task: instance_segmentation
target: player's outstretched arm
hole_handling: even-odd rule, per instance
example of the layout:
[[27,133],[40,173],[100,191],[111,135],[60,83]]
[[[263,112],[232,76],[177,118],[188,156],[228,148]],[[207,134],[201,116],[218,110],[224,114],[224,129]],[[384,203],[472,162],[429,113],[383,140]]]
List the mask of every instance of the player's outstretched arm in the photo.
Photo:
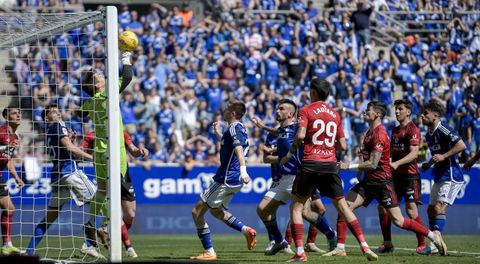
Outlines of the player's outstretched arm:
[[372,152],[369,160],[360,162],[358,165],[358,170],[360,171],[364,171],[375,170],[377,167],[381,157],[382,153],[380,152]]
[[123,67],[122,72],[122,82],[120,88],[120,93],[124,91],[125,89],[130,83],[133,77],[133,71],[130,58],[132,53],[130,52],[123,51],[121,55],[122,57],[122,63]]
[[280,162],[280,166],[282,166],[283,167],[292,157],[297,151],[300,146],[304,140],[306,135],[306,128],[304,127],[298,127],[298,129],[295,136],[294,141],[290,148],[289,152],[284,156]]
[[84,158],[85,159],[89,160],[93,160],[93,156],[83,151],[72,143],[69,138],[70,137],[65,136],[61,138],[61,142],[64,147],[66,148],[66,150],[74,154],[75,156]]
[[264,153],[263,157],[263,161],[264,163],[268,163],[272,164],[277,162],[278,160],[278,155],[275,155],[275,150],[265,146],[263,146],[263,153]]
[[255,116],[254,115],[251,119],[252,123],[258,127],[267,131],[271,133],[276,136],[278,136],[278,129],[267,126],[263,123],[259,117]]

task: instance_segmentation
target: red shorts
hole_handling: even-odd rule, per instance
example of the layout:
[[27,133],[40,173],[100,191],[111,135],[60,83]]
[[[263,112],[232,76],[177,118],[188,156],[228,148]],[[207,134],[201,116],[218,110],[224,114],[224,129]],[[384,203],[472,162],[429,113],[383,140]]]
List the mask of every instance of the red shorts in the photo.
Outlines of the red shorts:
[[318,190],[321,196],[336,199],[343,198],[344,194],[342,182],[338,173],[338,170],[336,162],[325,162],[303,161],[301,171],[298,172],[294,181],[292,189],[292,194],[304,197],[310,196]]

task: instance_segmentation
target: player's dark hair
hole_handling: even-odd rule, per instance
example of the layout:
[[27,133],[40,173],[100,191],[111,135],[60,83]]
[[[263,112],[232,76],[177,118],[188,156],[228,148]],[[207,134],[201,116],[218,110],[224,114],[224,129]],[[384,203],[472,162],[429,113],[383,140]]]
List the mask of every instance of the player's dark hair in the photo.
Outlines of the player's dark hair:
[[235,114],[235,118],[238,120],[240,120],[244,115],[246,111],[246,107],[244,103],[239,101],[235,101],[237,102],[234,102],[229,105],[229,109]]
[[95,89],[94,86],[94,69],[92,68],[91,68],[84,70],[82,73],[83,76],[81,84],[81,89],[90,96],[93,96],[94,94]]
[[408,109],[411,111],[412,111],[413,107],[412,103],[410,101],[403,99],[397,99],[399,100],[395,100],[394,104],[395,108],[401,105],[403,105]]
[[51,104],[53,105],[48,105],[42,112],[42,120],[45,121],[46,121],[46,118],[48,114],[52,108],[57,108],[59,107],[55,104]]
[[387,113],[387,106],[383,103],[376,101],[372,101],[367,104],[367,109],[371,107],[372,107],[374,111],[379,112],[382,114],[382,119]]
[[7,119],[8,113],[10,110],[15,109],[20,109],[20,105],[18,101],[19,100],[15,98],[13,99],[12,99],[9,105],[3,109],[2,114],[3,118],[6,119]]
[[297,104],[296,106],[295,102],[290,99],[281,99],[280,101],[279,99],[278,105],[285,104],[289,104],[293,106],[294,108],[295,114],[297,110]]
[[311,89],[316,91],[318,95],[319,99],[319,100],[324,101],[327,99],[330,93],[331,85],[327,80],[319,78],[314,78],[311,80],[310,89]]
[[445,113],[445,108],[442,103],[437,100],[433,99],[431,99],[426,105],[425,103],[424,109],[427,110],[437,113],[440,117],[441,116]]

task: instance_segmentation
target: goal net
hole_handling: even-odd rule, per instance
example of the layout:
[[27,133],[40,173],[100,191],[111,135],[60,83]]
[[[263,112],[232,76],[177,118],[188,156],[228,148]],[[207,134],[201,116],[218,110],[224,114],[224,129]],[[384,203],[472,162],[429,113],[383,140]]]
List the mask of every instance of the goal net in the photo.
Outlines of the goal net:
[[[14,206],[12,221],[8,218],[12,212],[6,209],[2,211],[2,225],[7,226],[11,222],[11,241],[13,246],[46,259],[98,262],[103,256],[110,261],[121,261],[120,218],[120,177],[107,177],[111,175],[120,175],[119,144],[109,144],[109,142],[120,142],[118,118],[106,118],[103,124],[94,121],[96,115],[119,116],[118,103],[118,47],[117,12],[115,7],[108,7],[103,11],[75,13],[0,13],[0,110],[7,114],[0,119],[0,126],[7,127],[0,143],[2,159],[2,177]],[[94,163],[74,149],[80,150],[97,158],[98,139],[89,145],[84,141],[93,136],[92,132],[103,135],[103,141],[109,141],[103,158],[94,161],[103,165],[107,173],[103,189],[109,190],[104,200],[94,198],[96,184],[89,185],[88,180],[97,183]],[[95,227],[106,226],[111,238],[108,251],[98,235],[97,238],[101,256],[93,257],[88,253],[88,246],[94,246],[94,242],[86,240],[84,225],[93,218]],[[86,70],[105,76],[105,97],[90,96],[83,85]],[[15,161],[15,171],[25,184],[23,188],[18,188],[19,181],[5,164],[6,159]],[[17,106],[22,114],[19,127],[13,115]],[[59,115],[50,116],[52,106],[57,106]],[[14,129],[19,138],[16,144],[11,136]],[[55,215],[58,211],[58,218],[52,222],[48,221]],[[89,207],[103,207],[103,210],[93,210]],[[94,107],[84,109],[87,102]],[[90,213],[99,211],[98,216]],[[104,206],[100,201],[108,201]]]

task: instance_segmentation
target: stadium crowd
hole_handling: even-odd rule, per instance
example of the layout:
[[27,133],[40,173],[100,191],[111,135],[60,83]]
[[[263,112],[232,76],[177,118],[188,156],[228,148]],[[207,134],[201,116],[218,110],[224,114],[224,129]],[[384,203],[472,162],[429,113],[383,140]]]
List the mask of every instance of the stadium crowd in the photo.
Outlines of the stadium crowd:
[[[220,120],[222,110],[229,102],[240,100],[246,103],[248,110],[244,122],[248,129],[251,148],[247,163],[262,163],[262,146],[266,135],[250,121],[251,117],[258,116],[268,125],[275,126],[275,104],[282,98],[292,98],[300,107],[309,103],[307,88],[312,77],[324,78],[332,83],[332,94],[327,102],[341,113],[348,149],[345,153],[339,153],[340,159],[345,155],[354,160],[363,134],[368,128],[362,114],[369,102],[375,99],[392,106],[394,98],[406,98],[414,104],[413,118],[425,134],[426,130],[419,118],[423,104],[431,98],[437,98],[448,108],[444,118],[460,132],[469,149],[476,150],[480,149],[480,111],[477,107],[480,102],[480,13],[465,12],[480,9],[480,1],[419,0],[331,1],[328,9],[318,10],[312,1],[292,0],[209,0],[203,19],[192,11],[187,1],[181,6],[169,9],[154,3],[148,13],[141,14],[125,5],[119,8],[119,30],[133,30],[138,36],[140,44],[133,57],[135,79],[128,90],[122,93],[120,105],[125,127],[132,136],[135,144],[150,149],[150,163],[218,164],[219,141],[211,127],[212,122]],[[81,72],[87,64],[104,71],[105,65],[97,60],[104,58],[103,24],[97,23],[30,46],[26,46],[13,50],[17,58],[13,61],[19,95],[33,98],[33,119],[41,124],[41,113],[45,106],[53,102],[58,104],[69,127],[81,136],[91,130],[91,124],[87,125],[79,109],[84,96],[80,92]],[[389,49],[378,49],[370,38],[370,24],[388,25],[383,16],[372,15],[386,10],[417,11],[407,15],[397,15],[396,19],[417,21],[410,26],[414,28],[425,20],[424,27],[431,29],[446,29],[444,33],[427,35],[428,41],[422,41],[419,34],[407,35],[396,33],[396,40]],[[383,121],[389,131],[397,124],[392,112]],[[426,160],[427,148],[423,144],[419,161]],[[248,12],[250,10],[282,10],[278,13]],[[433,23],[434,20],[449,20],[449,24]],[[446,42],[439,41],[442,36],[447,38]],[[19,1],[28,5],[32,1]],[[44,1],[34,1],[34,5]]]

